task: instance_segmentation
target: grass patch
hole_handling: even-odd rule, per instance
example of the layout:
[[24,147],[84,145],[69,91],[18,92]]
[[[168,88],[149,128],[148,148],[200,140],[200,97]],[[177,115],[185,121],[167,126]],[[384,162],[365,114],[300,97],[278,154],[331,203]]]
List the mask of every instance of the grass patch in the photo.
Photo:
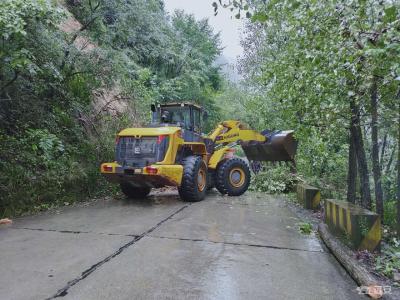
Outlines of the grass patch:
[[304,222],[296,224],[298,226],[300,234],[301,233],[307,235],[311,234],[313,229],[312,224],[307,222]]

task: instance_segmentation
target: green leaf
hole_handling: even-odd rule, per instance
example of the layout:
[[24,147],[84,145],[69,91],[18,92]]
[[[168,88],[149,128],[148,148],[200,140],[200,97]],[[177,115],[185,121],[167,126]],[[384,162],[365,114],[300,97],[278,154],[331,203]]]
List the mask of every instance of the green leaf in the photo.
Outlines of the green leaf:
[[262,12],[258,12],[254,14],[253,15],[251,18],[252,22],[259,22],[263,23],[267,21],[268,20],[268,16],[264,13]]
[[366,54],[370,56],[378,56],[382,55],[386,53],[386,50],[385,49],[373,48],[374,49],[370,49],[366,50]]
[[390,23],[396,21],[397,17],[397,10],[395,6],[392,6],[387,8],[384,10],[385,16],[384,14],[383,20],[385,24]]

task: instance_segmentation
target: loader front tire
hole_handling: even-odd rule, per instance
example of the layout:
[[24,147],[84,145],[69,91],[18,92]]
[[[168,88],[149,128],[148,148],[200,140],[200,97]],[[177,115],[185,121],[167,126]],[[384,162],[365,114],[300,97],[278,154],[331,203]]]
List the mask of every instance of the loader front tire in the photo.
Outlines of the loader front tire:
[[235,157],[236,158],[226,159],[220,162],[217,168],[216,173],[216,182],[215,182],[217,190],[222,194],[230,196],[239,196],[246,192],[249,186],[250,182],[250,171],[248,166],[245,161],[239,158]]
[[128,183],[126,182],[124,182],[120,184],[121,190],[125,195],[127,198],[132,199],[142,199],[144,198],[150,193],[151,189],[152,188],[146,187],[134,187]]
[[203,160],[200,156],[189,156],[183,159],[183,173],[181,185],[178,189],[180,197],[183,201],[192,202],[197,202],[202,200],[205,198],[207,187],[207,167]]

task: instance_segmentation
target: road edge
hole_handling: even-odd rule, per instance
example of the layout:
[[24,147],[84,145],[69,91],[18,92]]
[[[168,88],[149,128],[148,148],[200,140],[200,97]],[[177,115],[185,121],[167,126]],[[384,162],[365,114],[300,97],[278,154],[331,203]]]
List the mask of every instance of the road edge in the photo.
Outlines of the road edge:
[[[334,236],[329,232],[327,225],[322,222],[318,224],[318,232],[321,239],[329,250],[337,260],[344,268],[347,272],[359,286],[366,287],[383,286],[387,285],[387,284],[378,279],[353,257],[349,249]],[[383,295],[379,293],[374,293],[373,289],[368,289],[367,295],[374,299],[378,299],[381,298],[390,300],[399,299],[399,294],[397,290],[394,292],[392,287],[392,294],[387,294]]]

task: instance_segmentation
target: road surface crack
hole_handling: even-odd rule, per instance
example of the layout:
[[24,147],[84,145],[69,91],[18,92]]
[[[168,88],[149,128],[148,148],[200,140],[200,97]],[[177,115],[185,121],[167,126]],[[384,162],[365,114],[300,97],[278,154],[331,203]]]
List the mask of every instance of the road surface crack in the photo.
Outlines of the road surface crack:
[[66,296],[68,294],[68,290],[75,285],[87,277],[103,265],[122,253],[126,249],[133,245],[152,232],[162,225],[164,223],[169,220],[182,211],[186,208],[190,206],[190,204],[187,204],[176,211],[161,221],[151,228],[140,235],[135,237],[134,239],[122,246],[116,251],[102,260],[97,263],[93,265],[89,268],[82,272],[80,276],[68,282],[66,286],[58,290],[56,294],[46,299],[47,300],[53,299]]
[[243,206],[260,207],[269,207],[272,205],[270,204],[258,204],[248,203],[230,202],[218,201],[214,203],[217,204],[223,205],[236,206]]
[[107,233],[87,231],[83,231],[63,230],[48,229],[38,228],[18,227],[14,227],[10,229],[21,230],[39,231],[46,232],[66,233],[69,234],[94,234],[112,236],[120,236],[133,237],[137,237],[138,235],[127,234],[111,233]]
[[322,250],[312,250],[297,248],[285,247],[269,245],[256,244],[246,243],[228,242],[226,241],[216,241],[200,239],[182,238],[177,237],[173,237],[157,236],[151,235],[148,237],[155,238],[163,239],[178,240],[184,241],[201,242],[206,242],[208,243],[219,244],[237,246],[243,246],[261,248],[265,248],[283,250],[300,251],[307,252],[320,253],[324,253],[326,252],[321,249]]

